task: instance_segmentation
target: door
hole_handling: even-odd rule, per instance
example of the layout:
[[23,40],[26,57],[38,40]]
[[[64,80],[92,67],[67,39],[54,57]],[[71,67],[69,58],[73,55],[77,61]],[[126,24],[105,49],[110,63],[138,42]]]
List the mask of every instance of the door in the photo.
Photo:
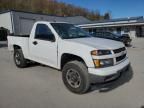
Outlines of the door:
[[34,37],[35,38],[31,39],[30,44],[30,54],[32,58],[38,62],[43,63],[50,66],[55,67],[57,66],[57,43],[54,35],[48,26],[49,25],[43,24],[37,24],[36,29],[34,36]]
[[141,26],[137,26],[136,29],[136,33],[137,37],[142,37],[143,33],[142,27]]
[[120,35],[121,35],[121,27],[118,27],[117,30],[117,34]]

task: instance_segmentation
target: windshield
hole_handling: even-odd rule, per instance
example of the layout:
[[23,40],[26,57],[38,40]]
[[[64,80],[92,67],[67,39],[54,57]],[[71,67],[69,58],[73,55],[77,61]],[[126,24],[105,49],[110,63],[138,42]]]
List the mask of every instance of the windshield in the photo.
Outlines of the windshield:
[[94,33],[95,38],[96,37],[105,38],[112,38],[110,39],[116,38],[116,35],[113,34],[109,32],[98,32]]
[[78,27],[73,26],[75,25],[64,23],[51,23],[51,24],[55,30],[62,39],[67,39],[78,38],[82,38],[91,37],[89,33]]

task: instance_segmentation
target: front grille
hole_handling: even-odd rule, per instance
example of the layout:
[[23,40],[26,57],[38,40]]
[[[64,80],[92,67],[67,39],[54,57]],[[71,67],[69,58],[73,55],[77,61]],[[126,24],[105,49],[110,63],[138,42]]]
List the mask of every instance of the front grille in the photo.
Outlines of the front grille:
[[116,62],[118,62],[124,59],[125,59],[126,55],[125,53],[124,55],[117,57],[116,58]]
[[126,48],[124,47],[121,48],[113,50],[114,53],[116,54],[126,50]]

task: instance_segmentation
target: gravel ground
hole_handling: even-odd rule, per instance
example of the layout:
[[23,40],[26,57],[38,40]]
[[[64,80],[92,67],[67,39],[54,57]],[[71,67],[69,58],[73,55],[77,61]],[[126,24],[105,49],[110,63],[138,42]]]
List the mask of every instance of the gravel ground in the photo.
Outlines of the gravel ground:
[[122,77],[117,80],[107,84],[99,85],[93,85],[91,89],[87,94],[81,95],[77,95],[70,92],[66,89],[62,81],[61,76],[61,72],[43,65],[34,65],[24,69],[18,69],[14,64],[12,55],[8,51],[5,42],[0,42],[0,108],[141,108],[144,104],[144,68],[143,70],[144,64],[144,39],[134,39],[131,47],[128,48],[128,55],[131,62],[131,66],[130,70],[125,73]]

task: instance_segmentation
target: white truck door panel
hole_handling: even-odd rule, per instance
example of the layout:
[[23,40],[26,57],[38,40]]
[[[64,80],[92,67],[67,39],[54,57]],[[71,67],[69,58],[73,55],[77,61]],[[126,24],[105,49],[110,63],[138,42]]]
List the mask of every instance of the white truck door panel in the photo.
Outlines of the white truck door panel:
[[[36,32],[34,37],[35,38],[31,39],[30,44],[30,54],[33,58],[33,59],[45,64],[49,64],[47,65],[55,67],[57,66],[57,43],[54,38],[51,37],[54,36],[50,29],[49,29],[48,25],[42,24],[38,24],[36,28]],[[50,39],[49,37],[50,35]]]

